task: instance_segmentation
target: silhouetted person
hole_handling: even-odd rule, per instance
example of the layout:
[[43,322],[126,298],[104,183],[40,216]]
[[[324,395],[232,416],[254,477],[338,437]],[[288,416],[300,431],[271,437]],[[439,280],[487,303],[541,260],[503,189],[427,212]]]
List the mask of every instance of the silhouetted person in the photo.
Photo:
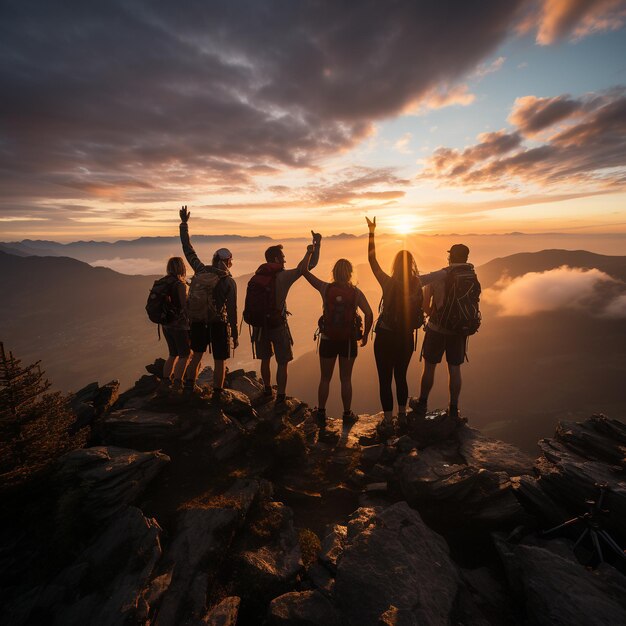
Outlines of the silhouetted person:
[[398,422],[400,426],[406,426],[406,407],[409,394],[407,380],[407,370],[417,343],[417,329],[423,325],[422,296],[422,286],[415,261],[411,253],[405,250],[399,251],[394,258],[391,276],[383,271],[376,258],[375,243],[376,217],[371,220],[366,217],[369,232],[368,255],[370,266],[382,290],[381,311],[375,329],[374,351],[379,381],[380,397],[384,417],[378,429],[382,437],[393,434],[393,406],[392,379],[395,379],[398,408]]
[[445,352],[449,375],[449,414],[454,417],[459,417],[458,402],[462,384],[461,367],[466,357],[468,335],[476,331],[480,323],[480,315],[478,309],[480,287],[472,264],[468,263],[469,249],[465,244],[454,244],[448,252],[448,267],[421,277],[423,283],[429,285],[424,288],[424,310],[429,316],[422,352],[424,364],[420,393],[416,410],[423,413],[427,412],[427,400],[433,385],[436,366],[440,363]]
[[158,393],[168,392],[171,387],[178,392],[182,387],[182,380],[188,361],[190,353],[189,330],[189,322],[187,310],[187,287],[185,282],[186,268],[183,258],[173,257],[168,260],[166,269],[167,275],[166,277],[170,284],[170,292],[169,296],[174,315],[172,321],[162,324],[163,334],[167,343],[169,355],[163,367],[163,378]]
[[[337,358],[339,362],[339,369],[344,423],[354,423],[358,417],[351,411],[352,393],[351,379],[354,363],[358,353],[358,343],[363,347],[367,344],[369,332],[373,322],[373,313],[365,295],[352,282],[353,267],[349,260],[339,258],[332,270],[333,283],[324,282],[309,272],[305,261],[302,268],[305,277],[312,286],[319,291],[322,297],[324,311],[320,321],[320,340],[319,347],[320,369],[320,381],[318,389],[318,398],[317,421],[322,428],[326,425],[326,404],[329,393],[329,387]],[[365,322],[363,330],[357,308],[364,312]]]
[[214,397],[217,401],[224,385],[225,373],[225,362],[230,356],[230,339],[232,339],[234,350],[238,345],[237,310],[237,291],[236,284],[229,271],[232,264],[232,255],[228,249],[222,247],[214,253],[211,265],[207,266],[200,261],[190,241],[188,226],[190,213],[184,205],[179,213],[181,219],[180,236],[184,254],[195,273],[191,285],[188,298],[188,308],[190,320],[190,337],[193,354],[186,371],[184,382],[185,392],[202,392],[195,384],[198,376],[202,357],[209,345],[214,359],[214,375],[213,379]]
[[[261,374],[265,387],[264,394],[267,399],[272,397],[270,361],[274,355],[277,363],[277,384],[276,409],[281,410],[285,408],[288,363],[293,360],[292,339],[287,320],[286,297],[293,283],[302,276],[302,262],[294,269],[285,269],[286,259],[281,244],[269,247],[265,252],[266,263],[260,266],[248,284],[244,314],[244,320],[253,327],[252,334],[253,356],[261,361]],[[309,263],[310,270],[318,263],[322,235],[311,231],[313,239],[313,250]],[[308,258],[308,250],[303,260]]]

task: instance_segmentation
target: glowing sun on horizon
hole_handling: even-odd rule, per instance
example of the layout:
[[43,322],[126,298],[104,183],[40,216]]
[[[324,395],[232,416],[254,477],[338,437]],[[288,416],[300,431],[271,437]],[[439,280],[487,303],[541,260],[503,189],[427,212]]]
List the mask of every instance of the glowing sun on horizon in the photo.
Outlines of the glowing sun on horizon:
[[420,220],[413,214],[402,214],[391,217],[391,226],[396,233],[403,235],[407,235],[415,232],[420,224]]

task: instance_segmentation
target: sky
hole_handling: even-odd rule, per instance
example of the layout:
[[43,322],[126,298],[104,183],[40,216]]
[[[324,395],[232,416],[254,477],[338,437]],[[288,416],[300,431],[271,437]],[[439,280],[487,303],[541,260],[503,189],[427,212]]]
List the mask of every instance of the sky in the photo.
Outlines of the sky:
[[177,234],[178,208],[184,203],[192,212],[192,233],[286,236],[302,236],[312,228],[327,234],[365,232],[365,215],[376,216],[383,231],[427,234],[528,232],[626,233],[626,2],[618,0],[359,0],[140,1],[66,2],[2,0],[0,10],[0,239],[105,240]]

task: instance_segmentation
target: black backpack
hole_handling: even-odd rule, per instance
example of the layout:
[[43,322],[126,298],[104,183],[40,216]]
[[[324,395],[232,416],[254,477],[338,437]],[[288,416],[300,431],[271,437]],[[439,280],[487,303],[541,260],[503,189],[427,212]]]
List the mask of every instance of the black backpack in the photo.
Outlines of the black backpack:
[[149,318],[153,322],[160,325],[165,325],[174,321],[180,315],[180,309],[174,305],[173,298],[173,290],[177,281],[175,277],[169,275],[155,281],[148,297],[147,303],[145,308]]
[[430,319],[439,327],[452,333],[468,336],[477,332],[481,323],[481,317],[479,306],[481,287],[473,267],[470,263],[448,268],[445,286],[445,294],[442,306],[434,311]]
[[408,299],[405,299],[403,286],[399,285],[397,281],[391,280],[387,291],[379,305],[380,319],[389,329],[410,333],[422,327],[424,323],[423,300],[423,293],[420,280],[417,276],[408,289]]

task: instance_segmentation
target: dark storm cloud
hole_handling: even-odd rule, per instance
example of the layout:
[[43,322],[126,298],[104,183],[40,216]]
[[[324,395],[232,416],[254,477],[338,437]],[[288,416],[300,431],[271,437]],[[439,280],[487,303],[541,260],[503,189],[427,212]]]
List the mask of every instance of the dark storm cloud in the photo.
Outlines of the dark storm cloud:
[[[518,151],[504,155],[500,144],[482,136],[481,142],[462,151],[448,148],[439,148],[428,161],[420,177],[436,179],[449,184],[477,190],[515,188],[517,183],[536,183],[547,187],[566,183],[574,185],[584,183],[589,194],[601,189],[614,192],[625,187],[626,147],[626,96],[620,88],[574,100],[567,96],[543,100],[531,97],[519,99],[509,120],[519,125],[519,131],[507,134],[505,130],[490,134],[501,140],[509,139],[509,151],[520,143]],[[543,145],[528,147],[521,144],[520,133],[534,134],[541,129],[549,136]],[[519,107],[520,100],[526,104]]]
[[492,51],[505,37],[523,0],[462,0],[440,3],[429,0],[292,2],[287,0],[235,2],[154,2],[130,0],[96,3],[73,1],[54,3],[40,1],[3,4],[0,22],[0,72],[3,96],[0,100],[0,183],[10,183],[9,193],[15,197],[75,198],[88,197],[160,198],[164,180],[182,189],[196,184],[245,187],[257,173],[268,174],[278,167],[308,167],[318,158],[349,148],[372,132],[372,121],[396,114],[441,83],[451,83]]

